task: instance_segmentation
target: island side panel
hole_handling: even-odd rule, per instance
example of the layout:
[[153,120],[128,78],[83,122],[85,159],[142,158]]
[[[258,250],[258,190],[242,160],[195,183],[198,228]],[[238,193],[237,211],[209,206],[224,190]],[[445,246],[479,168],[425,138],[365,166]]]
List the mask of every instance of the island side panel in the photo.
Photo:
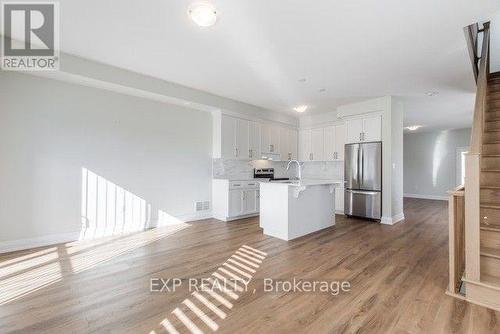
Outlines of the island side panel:
[[285,240],[289,240],[288,233],[288,186],[283,184],[261,183],[260,186],[260,226],[263,230],[263,234],[267,235]]
[[289,187],[288,200],[289,204],[288,208],[289,222],[289,227],[288,240],[300,237],[335,225],[335,192],[330,192],[330,185],[318,185],[314,186],[309,186],[299,194],[297,199],[294,195],[294,187]]

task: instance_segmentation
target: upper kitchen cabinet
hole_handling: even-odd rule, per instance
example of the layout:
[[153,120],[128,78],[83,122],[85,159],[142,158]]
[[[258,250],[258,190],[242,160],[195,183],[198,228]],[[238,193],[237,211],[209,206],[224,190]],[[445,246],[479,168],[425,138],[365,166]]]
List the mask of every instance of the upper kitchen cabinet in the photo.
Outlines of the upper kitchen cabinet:
[[382,119],[380,115],[372,115],[370,116],[358,117],[346,120],[346,143],[370,142],[377,141],[381,141],[382,125]]
[[279,140],[280,142],[280,128],[276,125],[269,123],[263,123],[261,129],[261,153],[271,153],[280,154]]
[[260,158],[260,124],[258,123],[238,118],[222,114],[214,115],[213,126],[213,153],[215,158],[240,159],[245,159]]
[[246,159],[250,157],[250,149],[249,151],[250,140],[249,121],[236,118],[236,133],[235,146],[236,158]]
[[290,127],[280,126],[276,123],[261,122],[228,115],[218,112],[213,112],[213,157],[229,159],[256,160],[261,159],[265,156],[272,154],[274,159],[279,155],[282,160],[297,159],[297,130]]
[[312,160],[311,155],[311,130],[301,130],[299,133],[299,160],[302,161],[307,161]]
[[288,133],[288,137],[290,156],[290,160],[297,160],[298,158],[298,131],[295,129],[289,129]]
[[345,127],[342,123],[341,125],[335,125],[324,128],[324,155],[323,157],[325,161],[342,161],[344,158],[345,134]]
[[257,122],[251,121],[249,121],[249,155],[250,159],[259,159],[261,156],[261,124]]
[[221,115],[220,126],[221,126],[220,135],[221,138],[219,148],[220,153],[219,157],[230,158],[237,158],[236,145],[236,125],[237,119],[235,118],[224,115]]
[[316,161],[323,161],[324,159],[324,130],[323,128],[319,128],[317,129],[312,129],[311,132],[311,149],[312,155],[311,160]]
[[298,136],[297,130],[285,127],[281,127],[279,132],[280,134],[279,138],[280,150],[280,159],[283,161],[296,160],[297,156]]
[[382,139],[382,117],[379,115],[375,116],[373,116],[365,118],[363,118],[363,141],[370,142],[377,141],[381,141]]
[[318,128],[316,129],[300,130],[299,147],[300,145],[299,153],[301,161],[322,161],[324,157],[324,128]]

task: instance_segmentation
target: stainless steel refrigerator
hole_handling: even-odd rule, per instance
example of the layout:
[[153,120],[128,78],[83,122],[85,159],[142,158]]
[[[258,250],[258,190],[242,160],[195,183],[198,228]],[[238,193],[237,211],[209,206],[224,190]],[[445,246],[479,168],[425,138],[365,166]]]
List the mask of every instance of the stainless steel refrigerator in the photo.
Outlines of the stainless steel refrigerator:
[[381,219],[382,203],[382,142],[370,142],[372,143],[345,144],[345,192],[344,196],[345,202],[345,214],[351,216],[363,217],[373,219]]

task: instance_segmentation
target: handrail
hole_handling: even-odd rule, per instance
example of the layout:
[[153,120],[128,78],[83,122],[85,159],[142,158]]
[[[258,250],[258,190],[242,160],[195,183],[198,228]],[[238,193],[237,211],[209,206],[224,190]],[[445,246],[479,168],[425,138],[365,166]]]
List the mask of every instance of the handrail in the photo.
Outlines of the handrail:
[[483,39],[480,63],[477,84],[477,90],[474,111],[470,153],[475,154],[480,154],[482,147],[482,137],[484,126],[484,116],[486,103],[487,85],[489,66],[489,47],[490,35],[489,22],[484,24],[483,35]]
[[465,161],[465,225],[464,229],[465,241],[465,277],[470,281],[480,281],[480,189],[481,158],[485,117],[489,70],[489,48],[490,34],[489,23],[485,23],[483,30],[483,38],[480,63],[477,84],[477,88],[472,129],[470,151],[466,154]]
[[464,28],[464,31],[468,49],[471,62],[475,81],[477,82],[479,69],[478,63],[480,58],[477,53],[479,52],[477,47],[478,43],[478,39],[479,27],[478,23],[475,23]]

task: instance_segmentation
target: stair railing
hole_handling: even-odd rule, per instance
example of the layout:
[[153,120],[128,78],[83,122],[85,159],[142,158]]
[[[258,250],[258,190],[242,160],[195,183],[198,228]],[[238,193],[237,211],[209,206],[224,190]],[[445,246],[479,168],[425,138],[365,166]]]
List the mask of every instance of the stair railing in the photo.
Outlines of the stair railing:
[[477,87],[472,129],[470,151],[466,154],[465,161],[465,278],[470,281],[480,282],[480,198],[481,156],[483,139],[482,139],[485,126],[485,115],[489,69],[489,53],[490,35],[489,22],[484,24],[484,28],[477,31],[483,33],[483,37],[477,79]]

